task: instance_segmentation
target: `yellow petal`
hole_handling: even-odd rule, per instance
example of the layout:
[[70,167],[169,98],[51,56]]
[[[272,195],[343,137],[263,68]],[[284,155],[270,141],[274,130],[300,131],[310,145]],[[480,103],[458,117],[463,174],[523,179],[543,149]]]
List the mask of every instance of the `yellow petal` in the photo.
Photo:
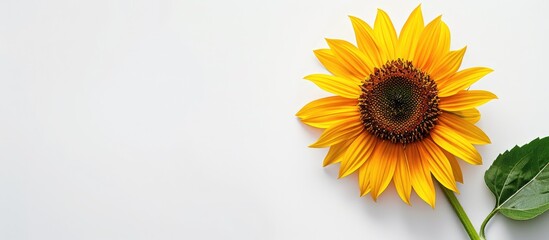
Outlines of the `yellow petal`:
[[437,145],[441,147],[445,150],[471,164],[477,165],[482,164],[482,160],[481,156],[471,143],[464,138],[457,134],[451,129],[445,126],[438,124],[430,133],[432,138]]
[[334,163],[340,162],[351,144],[353,142],[353,138],[349,140],[340,142],[340,143],[331,146],[323,162],[324,167]]
[[456,181],[462,183],[463,183],[463,177],[460,165],[459,164],[456,157],[450,153],[444,150],[443,151],[444,153],[450,163]]
[[459,68],[461,66],[462,60],[466,51],[466,47],[456,51],[451,51],[442,58],[442,60],[432,67],[429,71],[431,76],[437,83],[451,75],[455,73]]
[[301,119],[302,122],[310,126],[317,128],[325,129],[330,127],[338,122],[343,120],[356,119],[361,116],[356,108],[348,108],[346,109],[337,109],[333,111],[325,111],[323,115],[316,116],[312,117],[309,117]]
[[381,67],[383,63],[381,61],[381,57],[379,51],[379,47],[375,41],[375,35],[372,28],[368,24],[362,20],[356,17],[350,16],[354,30],[358,47],[368,58],[366,59],[369,60],[367,64],[372,67]]
[[394,181],[395,187],[399,196],[400,196],[402,200],[408,204],[410,204],[410,199],[412,184],[411,185],[410,172],[409,165],[404,152],[404,148],[396,148],[395,155],[396,167],[393,179]]
[[475,108],[471,108],[471,109],[464,110],[451,112],[451,113],[455,114],[465,120],[469,122],[474,124],[478,122],[479,121],[481,116],[479,110]]
[[337,96],[328,97],[313,101],[306,105],[296,114],[302,122],[310,126],[320,128],[327,128],[339,121],[346,119],[358,117],[360,113],[357,106],[358,102],[356,99],[350,99]]
[[418,151],[417,144],[413,143],[406,146],[405,151],[406,157],[408,161],[410,171],[411,183],[413,188],[419,197],[434,208],[435,206],[435,196],[436,194],[430,171],[428,160],[426,158],[422,158]]
[[373,68],[367,64],[368,57],[356,47],[352,44],[348,42],[343,40],[333,39],[326,39],[327,43],[335,54],[336,58],[342,63],[346,65],[353,75],[360,79],[364,79],[372,73]]
[[379,45],[383,63],[387,62],[388,60],[392,60],[396,59],[396,54],[398,43],[396,32],[389,16],[382,10],[378,9],[377,15],[374,24],[374,31],[377,41]]
[[375,201],[379,196],[386,188],[390,182],[394,174],[396,166],[395,155],[396,145],[391,143],[387,141],[378,141],[375,148],[374,152],[370,160],[371,162],[369,169],[370,183],[372,186],[372,197]]
[[451,40],[449,27],[447,25],[444,21],[441,21],[440,26],[440,33],[437,45],[435,50],[432,55],[433,61],[432,60],[433,65],[438,64],[443,58],[445,56],[449,53],[450,49],[450,40]]
[[436,46],[437,46],[441,30],[441,15],[429,23],[422,32],[419,39],[415,54],[414,53],[413,60],[414,66],[415,66],[421,69],[428,69],[434,58],[433,55],[436,55]]
[[429,160],[429,164],[431,172],[436,179],[445,187],[457,193],[457,187],[455,182],[455,178],[450,164],[448,160],[441,149],[433,142],[428,138],[424,138],[418,146],[420,156],[425,158]]
[[443,113],[438,117],[439,124],[449,128],[464,138],[468,141],[473,144],[489,144],[490,140],[488,136],[479,128],[467,121],[463,119],[456,115],[449,113]]
[[419,39],[422,32],[424,28],[424,23],[420,4],[410,15],[408,19],[404,25],[400,33],[399,38],[399,42],[398,46],[399,50],[399,57],[408,60],[413,60]]
[[347,150],[345,154],[339,170],[339,178],[345,177],[354,172],[366,162],[372,153],[376,142],[376,138],[367,132],[362,132],[354,141],[350,146],[348,152]]
[[354,139],[364,128],[363,124],[359,118],[353,119],[345,120],[341,121],[327,129],[323,132],[317,141],[308,147],[318,148],[331,146],[339,143],[343,141]]
[[342,97],[353,99],[358,99],[361,93],[360,86],[356,83],[346,78],[335,76],[323,74],[312,74],[303,78],[311,81],[324,90],[331,93],[338,95]]
[[447,111],[460,111],[476,107],[481,105],[493,99],[497,99],[497,96],[490,92],[481,90],[463,90],[453,95],[446,97],[440,97],[439,109]]
[[437,82],[439,89],[439,96],[444,97],[454,95],[460,91],[470,87],[474,83],[493,71],[492,69],[483,67],[475,67],[471,68],[465,69],[455,73],[448,77],[445,81],[441,81]]
[[308,117],[318,115],[323,111],[327,109],[340,108],[352,107],[356,107],[359,101],[355,99],[344,98],[339,96],[331,96],[315,100],[307,104],[295,114],[300,118]]
[[336,76],[343,77],[347,78],[356,82],[360,83],[362,79],[354,75],[347,65],[341,63],[330,49],[319,49],[314,51],[315,55],[325,68],[330,72]]
[[358,174],[360,191],[360,195],[361,197],[365,195],[371,191],[371,187],[370,180],[369,171],[370,163],[373,161],[366,161],[359,169]]

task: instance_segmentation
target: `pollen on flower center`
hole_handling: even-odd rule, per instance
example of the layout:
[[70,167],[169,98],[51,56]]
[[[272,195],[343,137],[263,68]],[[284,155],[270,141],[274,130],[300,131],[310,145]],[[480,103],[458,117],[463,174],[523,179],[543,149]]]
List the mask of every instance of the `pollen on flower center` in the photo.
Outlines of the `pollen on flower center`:
[[414,142],[427,137],[435,125],[441,112],[438,107],[439,102],[437,86],[428,74],[414,67],[411,62],[399,59],[388,62],[380,68],[376,68],[373,72],[361,87],[362,93],[359,99],[359,106],[361,114],[361,119],[366,130],[372,134],[384,140],[389,140],[394,143],[401,143],[405,144]]

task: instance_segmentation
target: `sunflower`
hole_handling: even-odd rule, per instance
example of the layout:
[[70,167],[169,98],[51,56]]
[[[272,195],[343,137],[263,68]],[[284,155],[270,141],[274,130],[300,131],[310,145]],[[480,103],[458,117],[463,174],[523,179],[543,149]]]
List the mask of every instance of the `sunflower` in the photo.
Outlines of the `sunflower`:
[[439,16],[425,26],[420,5],[410,15],[398,36],[388,15],[382,10],[378,10],[373,28],[359,18],[350,17],[356,37],[357,46],[344,40],[326,39],[329,49],[318,49],[313,52],[330,74],[314,74],[304,77],[322,89],[336,95],[313,101],[306,105],[296,114],[302,122],[313,127],[325,129],[317,141],[309,146],[316,148],[330,147],[324,161],[324,166],[340,162],[339,177],[345,177],[357,171],[361,196],[370,193],[375,201],[392,181],[398,194],[405,203],[409,204],[412,188],[422,200],[435,207],[435,192],[433,178],[448,189],[457,192],[456,182],[464,182],[457,158],[474,165],[482,164],[482,158],[473,145],[489,144],[490,140],[484,132],[474,125],[481,117],[477,107],[497,97],[488,91],[468,90],[471,85],[493,70],[485,67],[476,67],[459,70],[466,48],[450,51],[450,30]]

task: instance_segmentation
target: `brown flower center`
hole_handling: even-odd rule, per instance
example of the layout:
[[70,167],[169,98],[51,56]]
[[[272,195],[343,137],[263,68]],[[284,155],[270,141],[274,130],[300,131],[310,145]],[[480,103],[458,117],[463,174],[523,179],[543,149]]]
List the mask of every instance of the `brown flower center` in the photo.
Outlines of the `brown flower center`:
[[359,99],[359,106],[361,114],[361,119],[367,131],[381,139],[404,144],[411,143],[427,137],[435,125],[441,112],[438,107],[439,102],[437,86],[435,82],[431,79],[429,75],[414,67],[411,62],[399,59],[388,62],[379,69],[377,67],[361,87],[362,93]]

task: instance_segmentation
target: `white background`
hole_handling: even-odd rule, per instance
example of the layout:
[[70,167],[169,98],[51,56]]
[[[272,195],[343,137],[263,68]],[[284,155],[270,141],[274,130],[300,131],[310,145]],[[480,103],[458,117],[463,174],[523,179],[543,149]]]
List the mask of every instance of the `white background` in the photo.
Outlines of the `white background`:
[[[326,150],[307,148],[321,132],[302,124],[293,116],[305,103],[329,95],[301,77],[311,73],[326,72],[311,53],[314,49],[326,47],[324,37],[355,41],[348,15],[355,15],[373,24],[377,7],[386,10],[399,30],[418,2],[414,1],[280,1],[69,1],[31,1],[1,0],[0,8],[0,239],[299,239],[468,239],[461,225],[441,193],[437,192],[437,205],[434,210],[413,194],[412,206],[404,205],[391,185],[376,204],[369,195],[360,199],[355,175],[337,181],[338,166],[320,167]],[[441,14],[452,31],[452,49],[468,46],[463,67],[488,66],[496,70],[472,87],[495,92],[500,98],[480,108],[483,118],[478,124],[491,137],[493,144],[479,147],[485,163],[482,167],[462,164],[465,178],[459,198],[477,228],[493,206],[493,198],[483,181],[484,172],[500,152],[539,136],[549,136],[549,112],[547,105],[549,40],[548,1],[424,1],[422,6],[426,22]],[[488,239],[544,239],[549,233],[549,213],[527,222],[516,222],[497,215],[488,227]]]

